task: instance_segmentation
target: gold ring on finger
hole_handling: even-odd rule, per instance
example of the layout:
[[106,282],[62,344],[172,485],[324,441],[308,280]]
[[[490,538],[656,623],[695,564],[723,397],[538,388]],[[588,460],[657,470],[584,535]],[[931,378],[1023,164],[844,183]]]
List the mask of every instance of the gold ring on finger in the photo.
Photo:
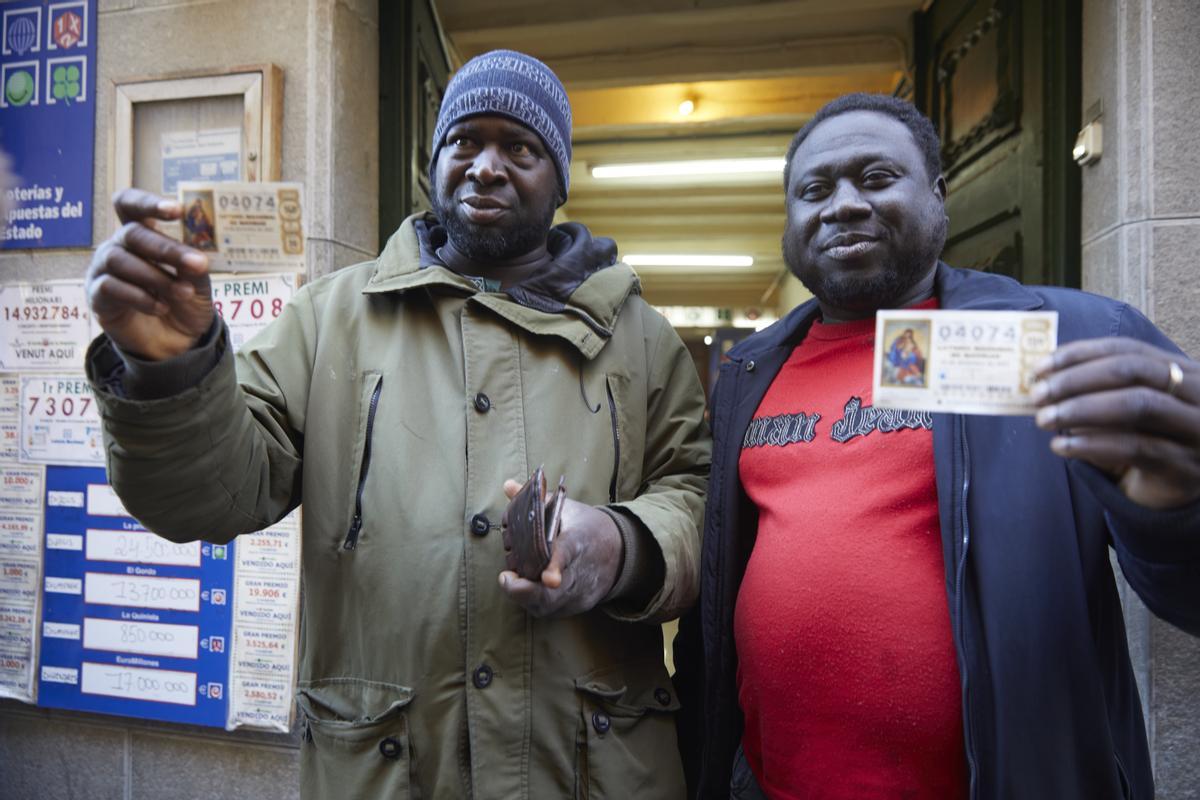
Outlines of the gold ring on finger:
[[1167,385],[1165,390],[1168,395],[1173,396],[1178,396],[1178,391],[1183,382],[1184,374],[1181,366],[1176,361],[1170,361],[1168,365],[1169,371],[1169,376]]

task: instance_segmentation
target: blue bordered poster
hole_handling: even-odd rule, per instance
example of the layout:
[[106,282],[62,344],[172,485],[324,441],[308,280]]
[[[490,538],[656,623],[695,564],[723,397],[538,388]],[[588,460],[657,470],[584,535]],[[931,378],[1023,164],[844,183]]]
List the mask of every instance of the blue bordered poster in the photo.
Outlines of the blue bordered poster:
[[234,544],[218,545],[203,542],[173,543],[147,532],[127,513],[109,486],[103,468],[50,466],[46,468],[43,600],[38,705],[225,728],[227,721],[234,576]]
[[91,246],[92,232],[96,59],[96,0],[45,0],[34,2],[0,2],[0,140],[12,158],[19,185],[11,190],[15,202],[0,238],[0,249],[16,249]]

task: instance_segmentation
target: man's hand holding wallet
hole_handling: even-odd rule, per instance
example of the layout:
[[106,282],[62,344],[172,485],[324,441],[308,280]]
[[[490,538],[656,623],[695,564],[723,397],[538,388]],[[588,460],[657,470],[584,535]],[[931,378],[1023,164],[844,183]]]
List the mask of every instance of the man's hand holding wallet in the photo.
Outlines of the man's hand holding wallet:
[[502,589],[531,614],[538,617],[565,617],[589,611],[606,599],[616,582],[622,566],[623,540],[616,523],[607,512],[568,498],[564,478],[556,490],[548,493],[544,471],[539,467],[524,486],[514,480],[505,481],[504,490],[510,501],[504,515],[503,532],[507,568],[498,576]]

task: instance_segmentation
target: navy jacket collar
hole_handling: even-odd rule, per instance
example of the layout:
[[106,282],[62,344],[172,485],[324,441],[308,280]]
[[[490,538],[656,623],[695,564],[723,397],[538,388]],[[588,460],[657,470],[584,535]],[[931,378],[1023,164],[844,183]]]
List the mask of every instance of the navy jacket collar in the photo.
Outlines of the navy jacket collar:
[[[940,261],[936,267],[935,290],[942,308],[981,310],[1032,310],[1041,307],[1043,302],[1040,296],[1008,277],[974,270],[953,268]],[[773,350],[782,347],[790,349],[801,340],[820,313],[819,305],[814,298],[795,308],[779,321],[760,333],[748,337],[729,351],[728,358],[736,362],[758,359]]]

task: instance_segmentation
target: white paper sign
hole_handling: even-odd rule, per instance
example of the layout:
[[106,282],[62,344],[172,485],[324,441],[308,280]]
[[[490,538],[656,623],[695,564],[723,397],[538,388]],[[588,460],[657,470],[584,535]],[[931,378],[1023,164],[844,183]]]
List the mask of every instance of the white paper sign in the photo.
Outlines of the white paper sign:
[[240,179],[241,149],[241,128],[233,128],[175,131],[164,133],[161,138],[162,192],[168,196],[175,194],[180,181],[200,180],[215,181],[236,181]]
[[0,285],[0,371],[31,371],[77,370],[83,362],[85,351],[94,334],[82,280],[41,282]]
[[21,376],[20,460],[29,463],[104,466],[104,454],[100,417],[88,383],[80,374],[71,375]]
[[41,517],[32,515],[0,514],[0,697],[14,699],[30,703],[35,702],[37,683],[35,677],[38,649],[37,626],[40,615],[42,562],[41,545]]
[[36,559],[40,558],[42,525],[40,516],[0,512],[0,557],[12,557]]
[[193,625],[158,623],[123,619],[85,618],[83,628],[83,647],[90,649],[146,655],[190,659],[199,658],[199,626]]
[[27,559],[0,559],[0,603],[11,606],[18,603],[34,603],[38,597],[40,585],[40,565]]
[[0,374],[0,420],[9,421],[17,421],[19,417],[19,401],[20,389],[19,376],[15,374]]
[[16,461],[19,455],[19,435],[20,385],[19,376],[15,374],[0,374],[0,461]]
[[81,691],[86,694],[102,695],[120,698],[192,706],[196,705],[196,673],[157,669],[148,669],[126,666],[84,662],[82,666]]
[[201,599],[201,584],[200,579],[155,577],[114,573],[86,572],[84,582],[84,597],[86,603],[163,610],[199,612]]
[[15,373],[0,374],[0,462],[9,461],[16,461],[20,454],[20,377]]
[[281,273],[254,275],[216,275],[212,277],[213,303],[229,329],[231,343],[235,352],[282,313],[282,309],[294,295],[298,285],[298,273]]
[[287,732],[290,728],[295,662],[295,648],[298,611],[301,539],[300,511],[298,510],[267,530],[239,537],[236,554],[236,587],[233,600],[233,632],[231,645],[229,710],[226,727],[231,730],[245,725]]
[[90,561],[102,561],[197,567],[201,567],[201,544],[197,541],[182,543],[175,543],[147,531],[89,529],[87,533],[86,558]]
[[36,465],[0,464],[0,510],[41,514],[44,476],[44,467]]

